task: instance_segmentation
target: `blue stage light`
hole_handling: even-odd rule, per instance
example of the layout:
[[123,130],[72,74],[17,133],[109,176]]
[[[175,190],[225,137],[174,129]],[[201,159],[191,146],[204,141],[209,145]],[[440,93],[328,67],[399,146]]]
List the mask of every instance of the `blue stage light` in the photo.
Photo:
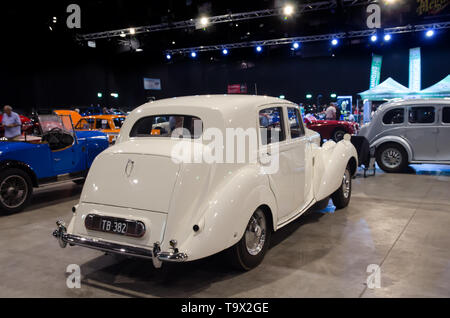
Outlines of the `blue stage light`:
[[370,39],[371,39],[372,42],[376,42],[377,40],[377,36],[376,35],[372,35]]
[[434,30],[431,30],[431,29],[427,31],[426,34],[427,37],[432,37],[434,34]]
[[257,52],[261,52],[262,51],[262,47],[261,46],[257,46],[256,49]]
[[293,49],[298,49],[300,46],[301,45],[297,42],[294,42],[292,45]]
[[332,45],[335,46],[338,44],[338,40],[337,39],[333,39],[331,42]]
[[191,54],[190,54],[192,58],[196,58],[197,54],[196,52],[191,52]]
[[228,53],[228,51],[225,47],[222,51],[223,56],[224,55],[227,55]]
[[384,37],[384,41],[390,41],[391,39],[391,35],[390,34],[386,34]]
[[171,55],[170,54],[166,54],[166,59],[169,60],[171,59]]

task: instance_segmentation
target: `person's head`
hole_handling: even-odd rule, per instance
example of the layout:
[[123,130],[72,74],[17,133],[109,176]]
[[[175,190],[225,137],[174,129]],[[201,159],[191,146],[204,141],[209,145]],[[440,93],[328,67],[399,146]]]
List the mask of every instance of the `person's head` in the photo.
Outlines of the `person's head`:
[[80,113],[80,109],[76,108],[75,107],[75,112]]
[[8,105],[5,105],[3,109],[4,113],[5,113],[9,115],[11,115],[12,109],[12,107]]

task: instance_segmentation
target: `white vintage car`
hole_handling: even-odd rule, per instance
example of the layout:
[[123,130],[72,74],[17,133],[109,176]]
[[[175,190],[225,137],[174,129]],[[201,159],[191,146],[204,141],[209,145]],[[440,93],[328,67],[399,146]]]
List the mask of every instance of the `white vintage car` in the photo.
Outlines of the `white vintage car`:
[[[223,96],[209,95],[167,99],[148,103],[137,108],[127,117],[115,145],[101,153],[95,160],[86,179],[79,203],[73,209],[73,216],[67,227],[61,220],[53,234],[58,239],[61,246],[78,245],[107,252],[152,259],[155,267],[160,267],[163,262],[179,262],[197,260],[225,250],[233,264],[244,270],[249,270],[261,262],[269,245],[271,234],[296,219],[315,204],[327,203],[330,197],[338,209],[348,205],[351,195],[351,179],[357,168],[357,154],[348,136],[338,143],[329,140],[320,147],[320,135],[305,128],[297,105],[282,99],[260,96]],[[166,122],[165,128],[156,128],[155,124]]]

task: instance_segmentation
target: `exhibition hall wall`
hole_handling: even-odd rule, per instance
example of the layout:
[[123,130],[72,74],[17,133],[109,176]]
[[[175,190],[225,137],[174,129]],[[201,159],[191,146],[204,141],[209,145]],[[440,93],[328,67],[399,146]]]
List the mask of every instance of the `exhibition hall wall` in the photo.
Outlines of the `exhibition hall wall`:
[[[196,59],[174,55],[170,62],[166,61],[163,54],[150,53],[150,51],[117,53],[101,47],[96,49],[54,45],[50,48],[36,47],[24,54],[9,51],[0,62],[0,102],[25,111],[35,108],[51,108],[96,105],[114,106],[131,109],[145,102],[150,98],[159,98],[197,94],[226,94],[228,84],[247,84],[249,94],[255,93],[255,83],[258,93],[275,96],[284,95],[288,99],[298,103],[316,103],[318,94],[324,95],[323,102],[328,102],[331,93],[356,96],[358,92],[368,89],[372,53],[381,54],[383,58],[381,80],[391,77],[403,85],[408,86],[409,47],[420,46],[422,51],[422,88],[426,88],[450,74],[450,40],[442,35],[427,42],[417,34],[412,38],[394,39],[390,44],[369,45],[365,43],[349,45],[344,43],[331,51],[328,43],[304,43],[298,52],[292,52],[287,45],[270,51],[266,47],[260,55],[252,48],[231,51],[225,58],[218,53],[199,53]],[[143,85],[143,77],[160,79],[162,89],[145,91]],[[109,96],[112,92],[120,94],[118,99]],[[306,94],[313,94],[311,101],[305,98]],[[100,92],[104,95],[100,100],[96,95]]]

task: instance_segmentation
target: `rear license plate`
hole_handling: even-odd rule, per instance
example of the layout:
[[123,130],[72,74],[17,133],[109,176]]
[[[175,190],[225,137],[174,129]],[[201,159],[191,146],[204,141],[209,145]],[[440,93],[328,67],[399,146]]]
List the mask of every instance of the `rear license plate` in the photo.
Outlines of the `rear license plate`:
[[92,230],[122,235],[136,237],[142,237],[145,233],[145,227],[144,223],[140,221],[111,217],[101,216],[93,214],[86,215],[85,223],[86,229]]

